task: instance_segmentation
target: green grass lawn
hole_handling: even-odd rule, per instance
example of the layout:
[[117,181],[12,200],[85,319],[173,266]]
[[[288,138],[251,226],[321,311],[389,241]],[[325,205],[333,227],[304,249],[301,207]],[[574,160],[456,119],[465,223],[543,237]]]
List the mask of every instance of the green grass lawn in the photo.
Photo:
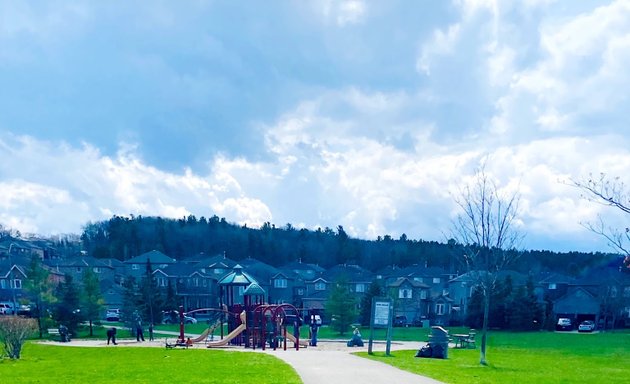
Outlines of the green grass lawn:
[[89,348],[43,345],[30,342],[26,344],[20,360],[0,359],[0,378],[3,383],[88,383],[92,384],[105,383],[127,383],[131,382],[148,383],[254,383],[258,384],[273,383],[299,384],[301,380],[292,368],[275,357],[266,354],[194,349],[128,348],[113,347],[103,348]]
[[449,358],[445,360],[414,358],[416,351],[395,351],[388,357],[381,353],[376,353],[372,356],[362,353],[357,353],[364,357],[384,362],[409,371],[434,378],[447,383],[613,383],[627,383],[630,377],[630,332],[624,332],[585,334],[543,332],[529,333],[520,333],[498,332],[490,334],[487,355],[488,366],[479,366],[479,349],[449,349]]

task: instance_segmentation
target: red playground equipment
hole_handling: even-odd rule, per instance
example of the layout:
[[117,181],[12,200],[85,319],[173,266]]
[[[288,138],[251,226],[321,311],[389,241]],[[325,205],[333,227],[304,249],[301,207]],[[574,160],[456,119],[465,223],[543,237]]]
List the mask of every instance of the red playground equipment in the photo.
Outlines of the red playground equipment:
[[[211,327],[193,342],[203,341],[208,334],[215,328],[220,328],[221,340],[205,342],[208,348],[230,345],[243,345],[247,348],[260,348],[265,349],[267,345],[275,350],[279,347],[287,350],[287,340],[294,343],[294,349],[299,350],[300,346],[306,347],[306,340],[300,344],[299,328],[302,324],[302,320],[299,310],[291,304],[283,304],[271,305],[265,303],[265,292],[255,279],[242,270],[241,266],[237,264],[232,272],[219,281],[221,309],[200,309],[187,312],[190,314],[195,312],[210,311],[221,314],[218,319],[216,325]],[[184,332],[184,314],[183,307],[179,306],[180,334],[177,343],[186,343]],[[227,320],[228,335],[224,335],[223,320]],[[287,327],[293,327],[292,332],[287,331]]]

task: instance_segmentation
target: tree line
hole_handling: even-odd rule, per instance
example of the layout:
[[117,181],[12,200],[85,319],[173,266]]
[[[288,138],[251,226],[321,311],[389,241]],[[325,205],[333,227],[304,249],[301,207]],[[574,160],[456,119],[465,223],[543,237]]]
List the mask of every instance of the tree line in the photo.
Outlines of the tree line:
[[[389,235],[380,236],[373,240],[351,238],[341,225],[336,228],[298,229],[289,223],[280,228],[266,221],[259,229],[227,222],[225,218],[214,216],[208,218],[191,215],[185,218],[176,219],[136,216],[114,216],[108,220],[86,224],[82,233],[80,248],[96,258],[115,258],[123,261],[152,250],[157,250],[179,260],[195,257],[201,253],[209,256],[223,254],[236,261],[251,257],[275,266],[298,260],[319,265],[326,268],[339,264],[357,264],[373,272],[390,265],[402,267],[416,264],[431,267],[440,267],[450,272],[466,272],[466,268],[461,263],[461,256],[466,250],[463,245],[452,239],[441,242],[409,238],[405,233],[396,239]],[[547,250],[506,250],[520,253],[510,268],[524,273],[555,272],[573,276],[616,255],[600,252],[555,252]],[[77,253],[78,245],[65,242],[57,244],[58,253],[65,254]]]

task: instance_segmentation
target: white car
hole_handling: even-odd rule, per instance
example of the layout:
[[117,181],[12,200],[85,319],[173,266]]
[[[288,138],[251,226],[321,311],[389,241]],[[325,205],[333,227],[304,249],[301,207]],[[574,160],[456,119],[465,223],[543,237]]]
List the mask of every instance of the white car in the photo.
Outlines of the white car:
[[120,321],[120,310],[118,309],[108,309],[106,313],[106,320],[109,321],[113,321],[115,322]]
[[578,332],[593,332],[595,328],[595,324],[593,321],[587,320],[582,322],[581,322],[578,327]]

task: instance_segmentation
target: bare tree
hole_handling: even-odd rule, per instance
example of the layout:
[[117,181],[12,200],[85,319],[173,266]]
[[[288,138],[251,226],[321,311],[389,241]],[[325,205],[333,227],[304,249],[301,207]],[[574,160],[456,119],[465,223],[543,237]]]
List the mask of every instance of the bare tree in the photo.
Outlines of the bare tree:
[[496,285],[499,272],[505,269],[521,254],[516,250],[524,237],[515,226],[518,217],[520,194],[516,192],[502,192],[496,184],[485,171],[485,164],[475,174],[471,183],[463,187],[455,198],[455,202],[460,207],[461,212],[452,223],[452,238],[462,245],[463,255],[459,255],[464,263],[473,285],[482,293],[484,310],[481,336],[480,359],[480,364],[487,365],[486,354],[487,336],[491,293]]
[[[569,184],[582,190],[584,198],[595,203],[616,208],[626,214],[630,214],[630,190],[619,177],[611,178],[604,173],[600,173],[598,177],[591,175],[585,180],[571,180]],[[583,226],[595,233],[607,239],[610,246],[626,255],[630,255],[630,228],[627,227],[622,229],[608,226],[600,216],[596,223],[582,223]]]
[[4,352],[10,359],[19,359],[24,342],[36,332],[38,328],[35,319],[25,318],[17,316],[2,316],[0,319],[0,341],[3,345]]

